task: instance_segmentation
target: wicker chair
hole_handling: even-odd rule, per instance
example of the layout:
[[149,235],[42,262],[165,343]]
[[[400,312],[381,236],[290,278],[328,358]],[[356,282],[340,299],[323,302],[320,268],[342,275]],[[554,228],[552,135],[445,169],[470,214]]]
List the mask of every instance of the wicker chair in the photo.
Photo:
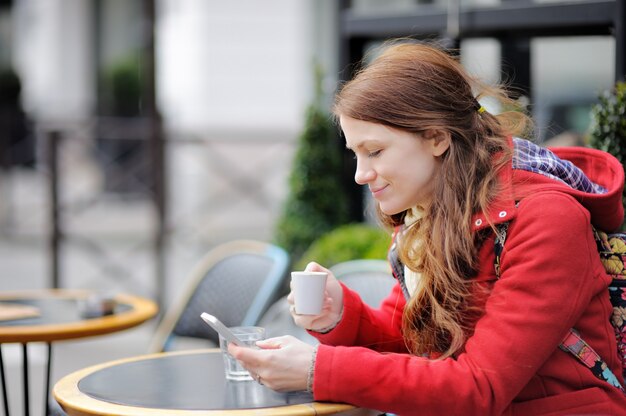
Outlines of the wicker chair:
[[202,342],[201,346],[217,346],[219,342],[219,335],[200,318],[200,314],[205,311],[217,317],[227,326],[238,326],[257,325],[262,315],[279,296],[289,268],[289,256],[282,248],[265,242],[246,240],[240,240],[223,244],[211,250],[199,262],[191,274],[187,288],[178,301],[168,309],[156,331],[150,347],[151,353],[185,348],[185,340],[197,340],[191,346],[196,348],[198,339]]
[[381,302],[390,292],[396,281],[393,277],[389,263],[385,260],[379,259],[359,259],[338,263],[330,268],[336,278],[352,289],[358,292],[364,302],[370,306],[375,307],[380,306]]

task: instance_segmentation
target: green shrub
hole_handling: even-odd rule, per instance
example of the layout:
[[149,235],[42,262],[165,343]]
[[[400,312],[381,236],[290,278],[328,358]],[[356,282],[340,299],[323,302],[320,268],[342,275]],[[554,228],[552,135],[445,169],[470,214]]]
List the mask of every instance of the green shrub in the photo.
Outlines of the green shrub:
[[300,137],[289,180],[289,192],[282,215],[278,220],[275,236],[276,243],[287,250],[294,259],[299,257],[318,237],[340,225],[348,222],[347,200],[341,182],[341,150],[336,128],[329,115],[321,107],[321,75],[318,70],[317,79],[317,96],[315,102],[308,108],[305,127]]
[[[610,153],[618,159],[624,165],[626,161],[626,83],[618,81],[612,90],[608,90],[602,93],[599,98],[599,102],[592,107],[591,114],[591,120],[588,140],[590,146]],[[626,205],[626,188],[622,198]]]
[[0,68],[0,107],[20,107],[21,81],[17,73],[13,70],[9,68]]
[[381,228],[375,227],[362,223],[343,225],[325,234],[315,241],[295,264],[293,270],[303,270],[309,261],[315,261],[327,268],[336,264],[344,261],[360,259],[386,259],[388,249],[391,242],[391,237],[389,233]]
[[103,110],[105,114],[116,116],[131,117],[139,115],[141,111],[141,101],[143,88],[141,74],[141,68],[139,59],[135,56],[131,56],[116,62],[105,69],[102,82],[103,90]]

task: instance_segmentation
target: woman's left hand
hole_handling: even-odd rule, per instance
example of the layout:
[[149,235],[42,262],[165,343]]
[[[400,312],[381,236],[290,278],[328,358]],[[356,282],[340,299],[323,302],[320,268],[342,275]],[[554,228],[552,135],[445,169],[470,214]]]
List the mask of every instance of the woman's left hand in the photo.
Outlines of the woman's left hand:
[[291,391],[306,390],[308,372],[313,359],[314,347],[292,336],[284,336],[256,342],[259,349],[244,347],[239,347],[231,343],[228,347],[229,353],[236,359],[262,384],[276,391]]

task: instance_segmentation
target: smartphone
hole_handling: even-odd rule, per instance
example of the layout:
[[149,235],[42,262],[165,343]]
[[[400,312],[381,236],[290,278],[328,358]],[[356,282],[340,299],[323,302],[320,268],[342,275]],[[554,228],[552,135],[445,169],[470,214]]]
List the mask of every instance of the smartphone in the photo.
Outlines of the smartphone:
[[200,316],[203,320],[215,330],[224,338],[230,343],[232,343],[238,346],[246,346],[243,342],[237,338],[235,334],[230,330],[220,321],[216,317],[205,312],[203,312]]

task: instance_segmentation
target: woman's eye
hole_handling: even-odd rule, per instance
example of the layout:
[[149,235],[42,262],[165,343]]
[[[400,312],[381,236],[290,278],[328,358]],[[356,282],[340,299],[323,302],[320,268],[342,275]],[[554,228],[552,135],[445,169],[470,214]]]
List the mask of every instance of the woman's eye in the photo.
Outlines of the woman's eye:
[[377,151],[373,151],[368,154],[368,158],[369,156],[370,158],[379,156],[382,151],[383,150],[375,150]]

